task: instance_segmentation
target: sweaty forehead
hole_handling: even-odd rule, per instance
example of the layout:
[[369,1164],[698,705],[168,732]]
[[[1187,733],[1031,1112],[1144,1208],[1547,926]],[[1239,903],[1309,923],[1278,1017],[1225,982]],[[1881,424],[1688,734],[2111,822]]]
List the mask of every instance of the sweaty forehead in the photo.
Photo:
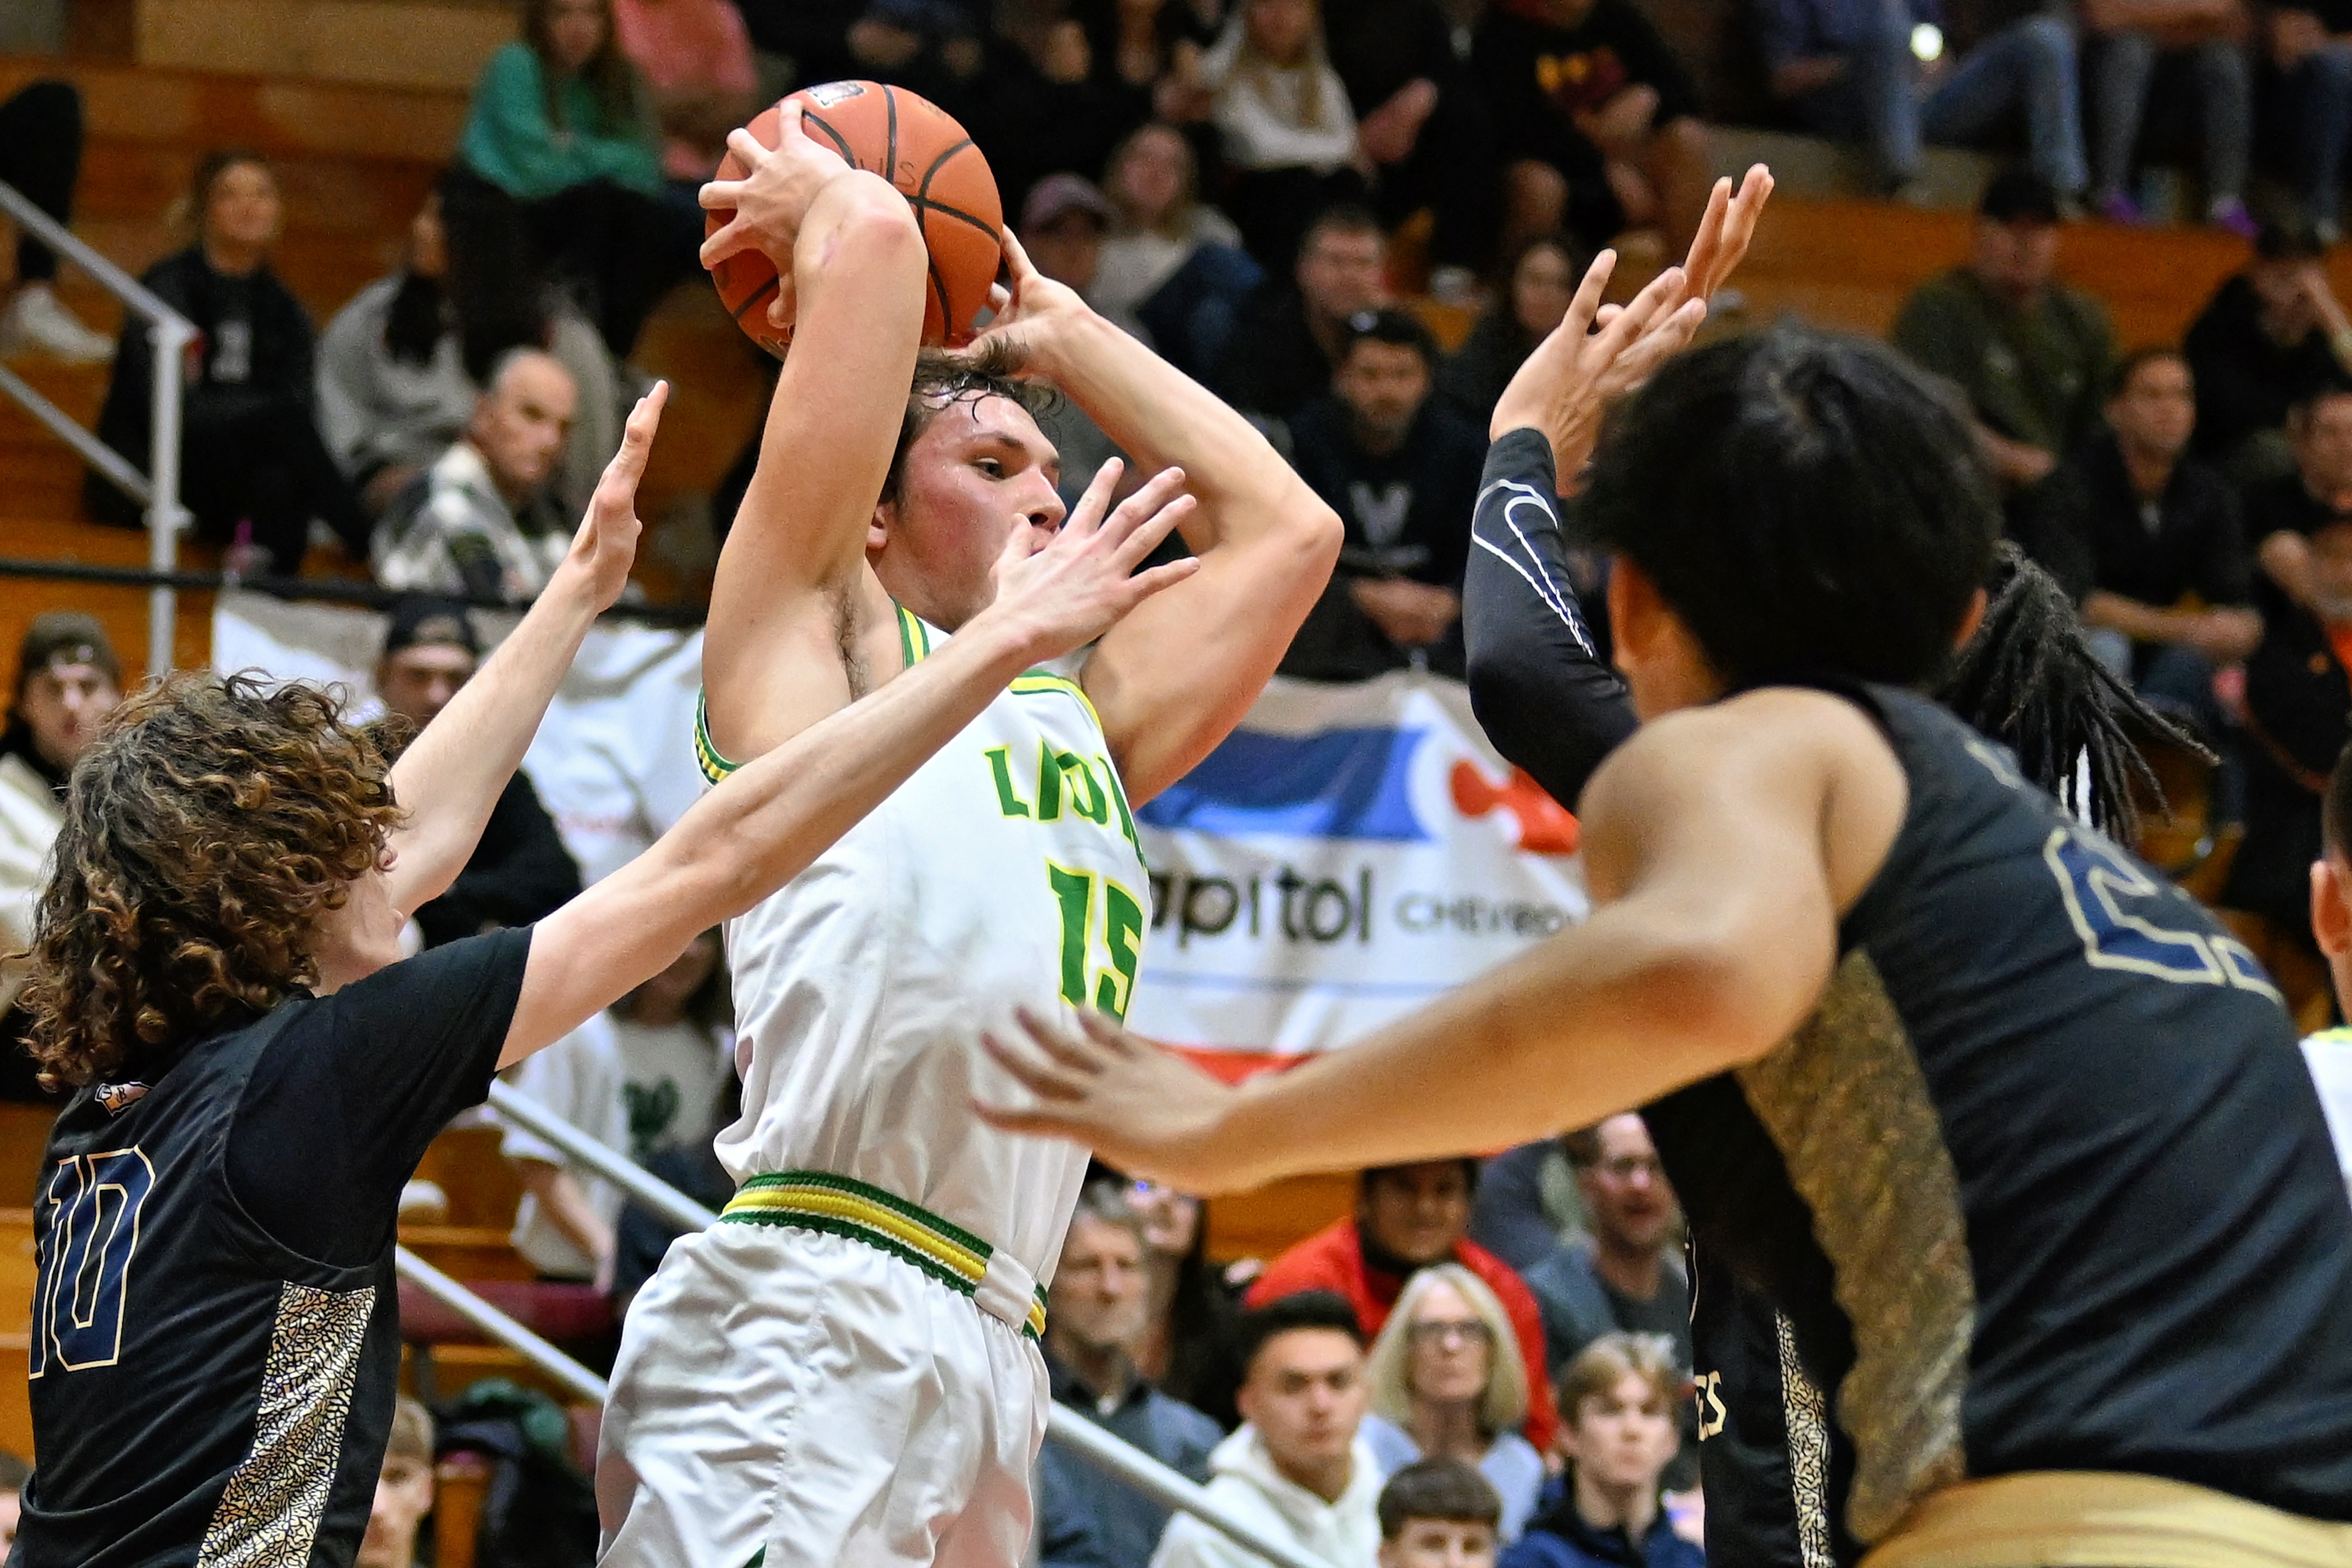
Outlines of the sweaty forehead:
[[1015,446],[1028,453],[1035,462],[1054,460],[1057,453],[1028,410],[1010,397],[994,394],[958,397],[941,405],[921,438],[959,451],[978,445]]

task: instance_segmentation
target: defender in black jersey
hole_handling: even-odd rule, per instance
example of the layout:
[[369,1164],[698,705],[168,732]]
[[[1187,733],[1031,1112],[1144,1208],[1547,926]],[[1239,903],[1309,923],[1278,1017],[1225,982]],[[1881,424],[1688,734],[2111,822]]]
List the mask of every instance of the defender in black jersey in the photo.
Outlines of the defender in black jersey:
[[484,1100],[493,1071],[550,1043],[665,967],[695,936],[773,893],[961,730],[1021,672],[1087,643],[1192,566],[1136,570],[1176,518],[1131,503],[1106,518],[1104,486],[1041,550],[1022,528],[997,564],[994,601],[916,671],[809,729],[713,789],[649,851],[533,927],[476,936],[400,959],[401,921],[457,875],[589,625],[625,584],[638,530],[633,500],[663,395],[639,407],[566,562],[488,665],[392,766],[312,688],[184,674],[135,696],[76,768],[25,994],[43,1068],[78,1089],[53,1132],[36,1209],[39,1260],[30,1370],[37,1458],[10,1563],[26,1568],[348,1564],[364,1531],[392,1411],[399,1354],[393,1254],[397,1193],[426,1144],[454,1112]]
[[[2338,1561],[2352,1541],[2352,1216],[2290,1025],[2260,967],[2199,908],[2022,780],[2009,756],[1904,686],[1931,678],[1975,615],[2000,515],[1963,418],[1936,388],[1877,345],[1779,330],[1681,357],[1631,403],[1591,470],[1589,519],[1615,559],[1610,591],[1616,654],[1644,726],[1602,765],[1580,802],[1592,919],[1351,1049],[1233,1090],[1092,1019],[1079,1040],[1037,1025],[1038,1045],[996,1048],[1031,1094],[989,1113],[1009,1126],[1080,1137],[1121,1167],[1219,1192],[1284,1175],[1514,1144],[1637,1105],[1648,1113],[1697,1239],[1790,1319],[1795,1354],[1854,1443],[1846,1523],[1885,1565]],[[1618,350],[1641,340],[1682,285],[1671,273],[1595,333],[1591,280],[1496,416],[1559,439]]]

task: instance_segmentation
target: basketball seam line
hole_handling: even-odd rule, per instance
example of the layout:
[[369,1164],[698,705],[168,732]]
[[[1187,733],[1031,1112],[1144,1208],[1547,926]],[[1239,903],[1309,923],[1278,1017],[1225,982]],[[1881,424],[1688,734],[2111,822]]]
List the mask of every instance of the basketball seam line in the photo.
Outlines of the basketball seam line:
[[910,195],[906,199],[921,214],[935,212],[943,215],[965,222],[992,238],[999,238],[997,228],[976,215],[927,198]]
[[967,136],[939,154],[922,176],[916,192],[909,195],[909,204],[918,216],[919,230],[925,239],[927,266],[939,306],[944,334],[951,340],[959,331],[959,324],[953,319],[949,295],[928,241],[926,215],[929,207],[928,193],[933,180],[945,163],[964,149],[973,145],[971,139]]
[[894,89],[886,84],[884,90],[887,118],[887,136],[885,164],[882,172],[884,178],[895,184],[897,162],[898,115]]
[[857,166],[855,154],[845,139],[824,120],[804,111],[803,123],[814,123],[834,144],[836,150],[852,170]]
[[749,297],[742,305],[733,312],[733,319],[740,326],[742,322],[744,314],[780,290],[781,277],[776,275],[764,283]]

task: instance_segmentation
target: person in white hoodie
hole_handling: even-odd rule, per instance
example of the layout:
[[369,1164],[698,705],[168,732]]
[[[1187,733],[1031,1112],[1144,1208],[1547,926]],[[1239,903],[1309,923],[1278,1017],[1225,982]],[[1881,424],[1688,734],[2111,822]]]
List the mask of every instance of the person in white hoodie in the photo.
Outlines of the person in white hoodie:
[[[1343,1568],[1373,1563],[1382,1541],[1377,1509],[1383,1476],[1359,1430],[1370,1397],[1364,1374],[1364,1345],[1353,1310],[1343,1298],[1325,1291],[1286,1296],[1242,1316],[1238,1339],[1245,1373],[1236,1403],[1245,1423],[1212,1453],[1209,1493],[1265,1535]],[[1180,1515],[1169,1523],[1150,1568],[1258,1568],[1265,1561],[1196,1519]]]

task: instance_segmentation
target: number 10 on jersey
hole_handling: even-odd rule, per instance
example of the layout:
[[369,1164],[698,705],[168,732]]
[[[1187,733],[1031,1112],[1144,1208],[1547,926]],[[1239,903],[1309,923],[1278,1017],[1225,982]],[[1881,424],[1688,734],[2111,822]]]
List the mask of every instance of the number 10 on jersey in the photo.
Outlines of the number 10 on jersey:
[[[1141,902],[1129,890],[1107,877],[1047,862],[1047,875],[1060,912],[1060,996],[1076,1008],[1091,1007],[1123,1021],[1130,1001],[1145,923]],[[1108,964],[1097,967],[1093,961],[1097,950],[1108,956]]]

